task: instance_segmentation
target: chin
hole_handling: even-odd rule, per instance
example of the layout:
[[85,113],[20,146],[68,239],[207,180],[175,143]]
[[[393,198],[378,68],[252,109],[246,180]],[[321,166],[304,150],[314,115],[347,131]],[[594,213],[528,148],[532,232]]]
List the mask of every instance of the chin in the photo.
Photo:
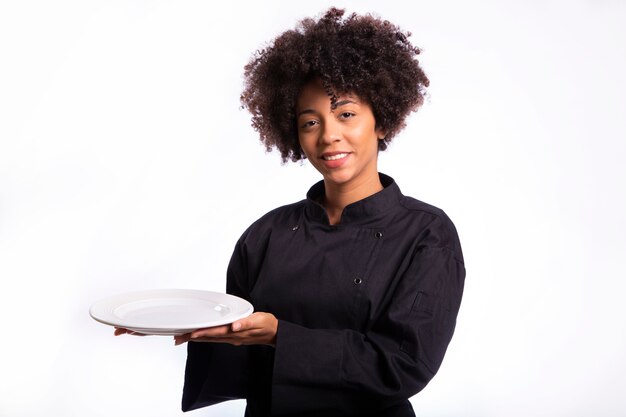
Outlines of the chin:
[[340,184],[344,184],[350,182],[353,178],[352,174],[346,173],[331,173],[324,176],[325,181],[340,185]]

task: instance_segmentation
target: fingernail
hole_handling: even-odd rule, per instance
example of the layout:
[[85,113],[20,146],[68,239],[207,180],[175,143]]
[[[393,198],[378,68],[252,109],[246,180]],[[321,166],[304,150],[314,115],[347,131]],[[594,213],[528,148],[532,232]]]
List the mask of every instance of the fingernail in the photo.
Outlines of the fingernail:
[[237,322],[235,323],[233,323],[232,328],[233,331],[237,331],[240,330],[241,326],[241,324]]

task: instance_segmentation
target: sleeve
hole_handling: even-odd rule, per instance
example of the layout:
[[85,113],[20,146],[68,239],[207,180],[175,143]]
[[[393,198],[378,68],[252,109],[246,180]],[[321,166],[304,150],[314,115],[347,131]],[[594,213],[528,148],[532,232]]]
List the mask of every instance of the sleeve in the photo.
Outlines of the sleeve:
[[332,410],[348,413],[381,410],[405,400],[423,389],[438,370],[453,334],[463,291],[465,270],[455,230],[449,237],[450,245],[419,247],[411,257],[410,262],[395,287],[385,310],[367,331],[310,329],[285,321],[279,321],[273,374],[272,409],[276,415],[297,414],[307,412],[323,414]]
[[246,398],[246,372],[248,360],[248,349],[237,349],[232,345],[195,342],[189,342],[187,348],[187,357],[182,402],[182,411],[188,411],[233,399]]
[[[268,405],[264,399],[269,397],[270,385],[267,380],[271,375],[273,356],[273,348],[266,346],[235,346],[227,344],[200,342],[188,342],[182,405],[182,411],[188,411],[219,403],[224,401],[238,399],[248,399],[248,407],[257,410],[262,414],[267,409]],[[245,255],[241,239],[235,247],[228,269],[227,288],[228,293],[250,300],[249,293],[233,276],[246,276],[242,272],[246,268]]]

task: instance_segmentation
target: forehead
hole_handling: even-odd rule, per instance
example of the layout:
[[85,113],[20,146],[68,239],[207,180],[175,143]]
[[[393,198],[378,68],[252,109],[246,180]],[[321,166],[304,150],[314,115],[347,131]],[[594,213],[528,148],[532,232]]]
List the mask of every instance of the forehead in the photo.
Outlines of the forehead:
[[[301,110],[305,107],[331,106],[331,97],[328,93],[319,79],[314,79],[303,87],[300,91],[296,104],[297,110]],[[357,104],[361,104],[361,101],[357,95],[353,93],[337,93],[337,102],[344,100],[349,100]]]

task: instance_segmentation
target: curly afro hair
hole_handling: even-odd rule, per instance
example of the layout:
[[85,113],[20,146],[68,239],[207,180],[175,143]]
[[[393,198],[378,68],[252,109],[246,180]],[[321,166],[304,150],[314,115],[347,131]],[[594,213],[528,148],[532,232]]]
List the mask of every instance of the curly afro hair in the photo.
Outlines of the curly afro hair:
[[387,135],[379,141],[379,149],[384,150],[393,137],[405,126],[405,120],[409,113],[418,109],[423,102],[429,82],[416,57],[421,51],[409,42],[410,33],[402,31],[390,22],[368,15],[361,16],[354,14],[344,17],[344,9],[330,8],[318,21],[308,18],[301,21],[294,30],[288,30],[277,37],[270,46],[257,52],[245,67],[244,78],[244,89],[241,95],[241,104],[252,113],[252,124],[268,152],[275,147],[280,151],[283,162],[289,160],[296,161],[306,158],[299,144],[296,120],[296,104],[299,93],[304,85],[316,78],[320,78],[333,106],[339,94],[352,93],[370,104],[377,124]]

